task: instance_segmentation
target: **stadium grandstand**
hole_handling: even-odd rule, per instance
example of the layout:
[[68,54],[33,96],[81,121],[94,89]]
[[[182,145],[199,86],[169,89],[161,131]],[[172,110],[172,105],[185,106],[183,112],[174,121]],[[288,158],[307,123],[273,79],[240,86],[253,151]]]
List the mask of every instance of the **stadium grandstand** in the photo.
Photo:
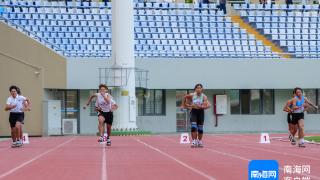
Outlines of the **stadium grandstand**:
[[[305,93],[314,104],[320,105],[320,84],[318,79],[320,63],[320,19],[318,2],[299,2],[287,3],[283,1],[254,2],[233,0],[227,2],[225,14],[220,1],[194,2],[189,3],[182,1],[141,1],[123,0],[109,2],[105,1],[0,0],[0,101],[4,102],[9,94],[8,87],[13,84],[19,86],[25,96],[32,98],[32,111],[28,113],[25,127],[31,135],[93,134],[97,132],[94,102],[86,108],[86,102],[90,95],[96,92],[100,83],[107,83],[120,107],[116,113],[114,128],[118,130],[140,130],[163,133],[185,132],[190,130],[189,113],[180,109],[182,98],[186,93],[191,92],[195,84],[202,83],[210,102],[215,105],[205,113],[206,120],[205,127],[206,132],[287,132],[286,115],[282,110],[283,105],[292,95],[292,89],[298,86],[303,88]],[[319,131],[319,110],[310,110],[306,116],[306,130],[310,132]],[[217,114],[215,110],[216,95],[225,95],[225,113]],[[0,121],[0,136],[10,136],[6,121]],[[72,131],[68,132],[63,130],[71,122]],[[0,112],[1,119],[8,117],[7,112]]]

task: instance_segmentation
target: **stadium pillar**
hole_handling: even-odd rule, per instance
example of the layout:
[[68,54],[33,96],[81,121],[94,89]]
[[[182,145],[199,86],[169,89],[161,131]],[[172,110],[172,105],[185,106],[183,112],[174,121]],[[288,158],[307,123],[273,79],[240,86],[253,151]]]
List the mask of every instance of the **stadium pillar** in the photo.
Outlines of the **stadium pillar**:
[[133,0],[113,0],[112,3],[112,59],[114,66],[118,68],[122,68],[122,72],[126,71],[126,85],[118,87],[113,89],[113,95],[119,106],[119,108],[114,114],[114,123],[113,128],[120,130],[133,130],[137,129],[136,120],[136,108],[135,85],[135,74],[134,43],[134,25]]

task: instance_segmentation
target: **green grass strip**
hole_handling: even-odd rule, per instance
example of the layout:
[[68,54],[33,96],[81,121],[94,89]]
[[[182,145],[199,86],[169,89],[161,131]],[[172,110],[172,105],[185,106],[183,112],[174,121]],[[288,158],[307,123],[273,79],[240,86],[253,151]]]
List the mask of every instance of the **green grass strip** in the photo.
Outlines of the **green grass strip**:
[[126,136],[141,135],[150,135],[151,133],[150,131],[134,130],[132,131],[113,131],[111,132],[111,136]]
[[307,136],[309,137],[305,137],[305,140],[312,142],[320,142],[320,136]]

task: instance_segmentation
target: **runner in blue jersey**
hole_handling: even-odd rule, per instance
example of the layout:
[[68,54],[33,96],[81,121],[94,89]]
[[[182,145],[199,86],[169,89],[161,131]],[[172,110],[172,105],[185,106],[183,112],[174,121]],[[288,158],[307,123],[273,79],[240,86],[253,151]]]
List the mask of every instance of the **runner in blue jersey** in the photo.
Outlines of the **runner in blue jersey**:
[[304,96],[303,97],[303,92],[301,88],[297,87],[294,90],[295,97],[292,100],[292,107],[293,111],[292,116],[292,121],[293,123],[297,123],[299,128],[299,147],[300,147],[304,148],[305,146],[304,138],[305,134],[304,129],[304,115],[305,107],[306,105],[310,105],[316,109],[318,109],[318,107],[313,104],[309,99]]

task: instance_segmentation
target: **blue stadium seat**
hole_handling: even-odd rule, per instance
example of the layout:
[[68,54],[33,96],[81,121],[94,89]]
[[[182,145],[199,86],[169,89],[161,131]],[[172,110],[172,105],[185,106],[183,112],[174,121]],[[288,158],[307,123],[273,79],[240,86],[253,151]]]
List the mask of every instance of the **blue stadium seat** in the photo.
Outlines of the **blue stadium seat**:
[[[255,37],[250,36],[242,29],[237,24],[233,24],[230,18],[225,16],[222,11],[217,11],[216,4],[193,4],[151,3],[137,3],[135,6],[135,45],[136,55],[142,57],[219,57],[249,55],[244,53],[234,53],[252,50],[259,52],[267,51],[267,48],[257,42]],[[111,44],[111,3],[95,2],[67,2],[67,7],[65,2],[60,2],[36,1],[36,3],[24,3],[25,7],[13,6],[13,13],[4,15],[18,24],[25,26],[27,30],[36,32],[38,36],[51,40],[49,42],[65,50],[69,55],[85,57],[88,56],[110,56]],[[280,23],[275,25],[273,21],[285,22],[286,18],[283,13],[281,17],[269,15],[265,16],[269,12],[262,14],[261,12],[255,13],[247,12],[247,8],[241,11],[241,15],[245,16],[249,15],[250,18],[254,23],[258,21],[260,24],[256,26],[261,29],[268,28],[270,33],[276,31],[270,29],[275,29],[281,27],[285,29]],[[313,13],[301,13],[300,26],[293,23],[296,19],[292,17],[292,29],[296,27],[318,29],[317,15]],[[302,38],[309,41],[311,37],[311,31],[304,31],[301,34]],[[286,37],[285,31],[279,30],[276,35],[284,41]],[[315,17],[309,21],[314,23],[307,26],[301,23],[308,20],[305,16]],[[260,10],[264,7],[260,5],[256,5],[253,7]],[[236,9],[242,9],[242,6],[235,5]],[[317,30],[312,30],[315,37],[316,37]],[[20,5],[18,0],[14,4]],[[316,44],[311,50],[315,50]],[[109,50],[104,52],[100,50]],[[250,49],[248,42],[250,42]],[[226,53],[218,52],[222,51]]]

